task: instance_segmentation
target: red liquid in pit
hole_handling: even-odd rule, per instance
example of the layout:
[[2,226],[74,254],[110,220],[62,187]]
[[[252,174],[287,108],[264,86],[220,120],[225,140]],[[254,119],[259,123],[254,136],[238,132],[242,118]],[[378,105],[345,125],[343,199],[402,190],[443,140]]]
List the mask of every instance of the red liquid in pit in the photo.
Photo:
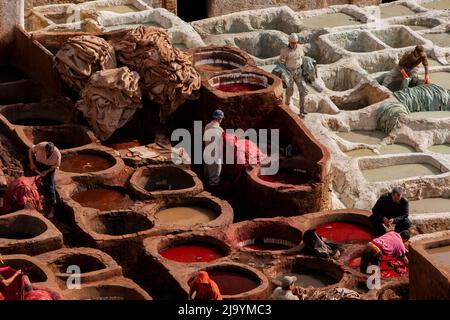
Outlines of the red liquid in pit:
[[308,172],[297,171],[284,169],[280,169],[277,174],[273,175],[259,175],[259,178],[264,181],[272,183],[277,183],[295,185],[299,185],[307,183],[310,181],[310,176]]
[[[396,278],[408,275],[409,271],[408,267],[402,261],[392,257],[383,256],[382,261],[380,266],[381,270],[381,277],[386,278]],[[359,270],[361,260],[360,256],[350,261],[349,266]]]
[[170,248],[164,250],[159,253],[166,258],[173,261],[189,263],[192,262],[208,262],[213,261],[220,258],[224,256],[222,252],[212,246],[202,245],[189,245],[180,245]]
[[217,89],[221,91],[228,92],[237,93],[235,92],[255,91],[265,89],[265,87],[260,85],[255,84],[241,83],[235,83],[231,84],[221,84],[215,87]]
[[77,154],[64,158],[62,160],[60,168],[62,171],[76,173],[85,173],[102,171],[107,169],[113,166],[113,163],[109,159],[97,155],[85,154]]
[[210,278],[216,282],[222,295],[233,295],[242,293],[247,292],[259,286],[259,284],[256,280],[249,277],[244,274],[234,271],[217,270],[208,271]]
[[368,242],[372,240],[375,236],[367,227],[357,224],[345,222],[333,222],[320,225],[316,229],[316,233],[321,236],[325,238],[333,241],[339,243],[364,242]]
[[133,200],[126,194],[115,190],[104,189],[98,188],[100,189],[93,189],[81,192],[76,194],[72,196],[72,199],[81,204],[82,206],[97,209],[103,211],[107,211],[119,209],[126,209],[134,204]]

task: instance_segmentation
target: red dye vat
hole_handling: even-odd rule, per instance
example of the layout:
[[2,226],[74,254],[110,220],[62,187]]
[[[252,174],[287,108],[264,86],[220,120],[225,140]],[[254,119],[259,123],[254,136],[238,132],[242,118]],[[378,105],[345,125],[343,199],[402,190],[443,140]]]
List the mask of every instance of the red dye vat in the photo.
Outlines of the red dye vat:
[[259,175],[259,178],[264,181],[272,183],[288,184],[293,185],[299,185],[307,183],[310,181],[310,174],[307,172],[290,169],[280,169],[277,174],[273,175]]
[[221,91],[228,92],[237,93],[235,92],[255,91],[265,89],[265,87],[257,84],[241,83],[233,83],[231,84],[220,84],[217,86],[215,88]]
[[166,258],[173,261],[188,263],[193,262],[210,262],[225,256],[222,251],[212,246],[197,244],[185,245],[180,245],[165,249],[160,252],[161,255]]
[[208,272],[210,278],[216,282],[222,295],[234,295],[243,293],[254,289],[259,286],[259,282],[255,279],[242,273],[236,271],[226,270],[213,270]]
[[375,238],[375,236],[372,231],[368,228],[362,225],[352,223],[344,222],[333,222],[320,225],[316,229],[316,233],[321,236],[327,239],[331,240],[335,242],[340,243],[368,242]]
[[[381,276],[384,278],[396,278],[400,277],[407,276],[409,272],[409,270],[402,260],[397,259],[393,257],[383,256],[382,261],[380,266],[381,270]],[[361,257],[359,257],[354,259],[349,262],[349,266],[359,270],[360,265],[361,261]]]
[[256,243],[252,244],[244,246],[244,248],[246,248],[254,250],[286,250],[291,248],[291,246],[283,245],[284,244],[266,243]]

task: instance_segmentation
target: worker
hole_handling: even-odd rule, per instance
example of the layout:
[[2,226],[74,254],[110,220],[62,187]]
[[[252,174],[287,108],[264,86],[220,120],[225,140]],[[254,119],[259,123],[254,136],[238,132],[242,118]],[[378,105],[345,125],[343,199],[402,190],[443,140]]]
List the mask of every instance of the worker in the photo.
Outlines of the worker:
[[50,198],[51,209],[48,215],[49,218],[52,218],[54,214],[54,206],[56,203],[56,197],[54,181],[55,176],[55,172],[59,167],[61,163],[61,154],[57,147],[51,142],[42,142],[32,146],[29,151],[29,158],[30,166],[31,170],[37,173],[42,177],[42,181],[47,192]]
[[401,81],[405,76],[409,77],[411,79],[410,86],[416,86],[419,84],[417,74],[418,70],[418,66],[422,63],[425,69],[425,75],[424,80],[425,84],[430,84],[428,61],[427,55],[422,45],[417,45],[414,50],[406,53],[402,56],[399,62],[385,77],[382,84],[386,87],[393,82]]
[[399,233],[394,231],[389,232],[375,239],[368,243],[366,247],[361,256],[360,272],[367,273],[367,267],[370,265],[376,265],[380,267],[383,256],[393,257],[397,259],[402,259],[405,264],[408,264],[408,260],[406,256],[407,251],[405,245],[405,243],[409,240],[410,236],[409,231],[405,230]]
[[394,224],[396,233],[409,229],[412,224],[408,217],[409,213],[409,204],[407,199],[403,195],[403,191],[400,187],[396,187],[390,192],[382,195],[377,201],[372,210],[372,214],[369,219],[376,233],[380,235],[386,233],[386,227],[389,228]]
[[306,114],[304,107],[305,101],[308,91],[305,80],[303,77],[301,68],[302,64],[302,60],[304,55],[302,48],[298,44],[298,37],[294,32],[288,36],[289,44],[281,49],[279,59],[279,63],[285,67],[289,74],[287,86],[286,91],[285,103],[289,106],[292,97],[294,92],[294,84],[296,84],[298,88],[300,101],[299,100],[300,114],[303,118]]
[[220,178],[222,167],[222,159],[221,154],[217,155],[216,152],[221,152],[223,147],[223,139],[224,131],[220,126],[222,121],[224,117],[224,112],[219,109],[214,111],[212,117],[212,121],[206,125],[205,130],[205,168],[204,173],[207,180],[208,185],[213,188],[218,186],[220,182]]
[[206,271],[200,271],[189,280],[188,284],[190,288],[189,295],[189,300],[223,300],[218,286],[215,281],[211,279]]
[[301,300],[298,296],[294,294],[295,287],[295,283],[298,279],[294,276],[284,276],[281,281],[281,286],[276,288],[275,289],[272,294],[272,299],[275,300]]

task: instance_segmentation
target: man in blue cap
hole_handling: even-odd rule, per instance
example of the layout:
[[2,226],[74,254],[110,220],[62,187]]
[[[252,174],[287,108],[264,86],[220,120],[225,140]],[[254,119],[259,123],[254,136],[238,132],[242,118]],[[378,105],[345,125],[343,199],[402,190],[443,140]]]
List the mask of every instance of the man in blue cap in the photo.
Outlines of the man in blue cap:
[[222,168],[222,160],[219,155],[215,155],[215,151],[222,150],[223,144],[223,137],[224,131],[220,125],[224,117],[224,112],[219,109],[214,111],[212,117],[212,121],[206,125],[205,130],[205,151],[211,151],[211,155],[205,152],[207,156],[211,156],[210,162],[206,160],[204,173],[210,187],[216,187],[220,182],[220,176]]

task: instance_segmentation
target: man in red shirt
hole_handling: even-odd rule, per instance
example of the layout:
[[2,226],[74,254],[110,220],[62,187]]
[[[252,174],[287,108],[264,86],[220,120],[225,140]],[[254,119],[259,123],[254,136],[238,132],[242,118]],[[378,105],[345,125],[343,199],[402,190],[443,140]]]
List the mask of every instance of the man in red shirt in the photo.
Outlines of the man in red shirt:
[[199,273],[189,280],[188,284],[190,288],[189,299],[200,300],[223,300],[218,286],[215,281],[211,279],[206,271],[200,271]]
[[410,236],[409,231],[405,230],[398,233],[394,231],[386,233],[380,237],[373,240],[367,244],[366,248],[363,252],[361,258],[360,271],[363,273],[367,273],[367,269],[368,265],[376,265],[380,266],[383,256],[388,256],[403,260],[405,264],[408,264],[408,260],[406,256],[407,251],[405,245],[405,243],[409,240]]
[[42,142],[32,146],[29,151],[29,156],[30,166],[31,170],[39,174],[42,178],[43,183],[49,195],[52,208],[48,216],[50,218],[52,218],[54,213],[54,206],[56,203],[56,196],[54,182],[55,172],[59,167],[61,163],[61,154],[57,147],[51,142]]

